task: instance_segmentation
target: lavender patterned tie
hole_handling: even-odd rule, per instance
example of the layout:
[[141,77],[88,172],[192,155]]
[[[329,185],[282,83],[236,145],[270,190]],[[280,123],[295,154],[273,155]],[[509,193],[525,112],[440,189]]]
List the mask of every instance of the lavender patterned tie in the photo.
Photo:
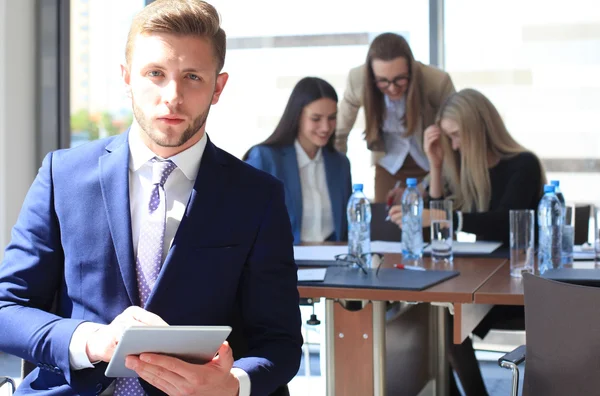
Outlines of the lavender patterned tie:
[[[164,184],[171,173],[177,166],[169,160],[160,160],[154,157],[151,161],[153,170],[152,181],[153,186],[148,205],[148,211],[141,227],[138,245],[136,264],[137,282],[140,301],[140,305],[144,307],[157,279],[162,264],[166,214],[166,208]],[[145,393],[137,378],[117,378],[114,396],[141,396]]]

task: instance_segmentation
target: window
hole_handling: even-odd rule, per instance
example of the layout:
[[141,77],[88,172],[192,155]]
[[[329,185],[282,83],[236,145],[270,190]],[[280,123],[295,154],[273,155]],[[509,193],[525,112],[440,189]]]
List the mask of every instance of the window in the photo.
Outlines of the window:
[[501,113],[510,132],[520,143],[535,152],[543,161],[547,169],[548,179],[561,179],[561,188],[567,200],[575,202],[600,202],[600,192],[590,187],[598,182],[600,174],[600,133],[597,121],[597,114],[600,107],[600,81],[597,76],[600,65],[600,9],[594,0],[573,0],[566,5],[539,0],[524,2],[514,0],[499,2],[482,2],[475,0],[455,0],[445,2],[445,38],[446,68],[451,74],[457,89],[471,87],[479,90],[491,99]]
[[145,0],[71,0],[71,27],[80,27],[80,29],[71,29],[71,83],[70,102],[71,116],[71,146],[79,145],[87,141],[120,133],[127,129],[131,122],[131,105],[121,80],[120,65],[124,59],[125,44],[132,17],[145,6]]
[[[344,92],[349,69],[364,63],[370,41],[379,33],[391,31],[403,34],[409,41],[416,58],[427,64],[429,60],[429,2],[372,0],[367,7],[350,7],[346,1],[339,0],[291,2],[272,0],[258,0],[251,2],[235,2],[220,0],[211,2],[221,14],[224,28],[228,37],[228,51],[224,70],[230,74],[230,79],[219,103],[211,109],[207,130],[214,143],[240,158],[251,146],[259,143],[273,132],[296,82],[307,75],[324,78],[334,86],[340,99]],[[361,111],[349,139],[348,154],[352,164],[353,182],[365,184],[365,191],[373,196],[374,170],[370,165],[371,156],[363,139],[364,121]]]

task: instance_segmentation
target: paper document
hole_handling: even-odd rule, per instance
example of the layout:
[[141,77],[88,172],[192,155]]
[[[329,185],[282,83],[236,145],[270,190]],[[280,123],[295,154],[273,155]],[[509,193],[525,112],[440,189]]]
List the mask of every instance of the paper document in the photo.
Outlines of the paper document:
[[401,242],[378,241],[371,241],[371,251],[381,253],[401,253],[403,246]]
[[594,247],[586,243],[587,244],[581,245],[575,245],[573,248],[573,259],[576,260],[594,260],[595,256],[595,254]]
[[343,254],[348,253],[348,247],[345,245],[340,246],[330,245],[324,246],[294,246],[294,258],[296,261],[301,260],[335,260],[335,256],[338,254]]
[[[294,257],[296,261],[301,260],[334,260],[335,255],[348,253],[348,247],[345,245],[319,245],[315,246],[294,246]],[[371,244],[371,252],[384,253],[402,253],[402,242],[372,241]]]
[[[502,242],[487,241],[465,242],[459,242],[453,241],[452,245],[452,249],[454,254],[487,254],[491,253],[502,245]],[[425,252],[431,253],[431,244],[425,248]]]
[[595,263],[594,261],[579,261],[572,263],[571,267],[575,269],[594,269],[596,268]]
[[315,269],[298,269],[298,282],[307,281],[324,281],[325,279],[327,268],[319,268]]

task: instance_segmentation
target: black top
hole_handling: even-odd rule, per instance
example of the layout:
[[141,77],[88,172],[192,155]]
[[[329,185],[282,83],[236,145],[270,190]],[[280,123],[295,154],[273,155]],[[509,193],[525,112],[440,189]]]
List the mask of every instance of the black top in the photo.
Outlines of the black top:
[[[508,159],[502,160],[495,166],[489,169],[489,173],[491,184],[491,200],[488,212],[472,213],[463,213],[463,224],[462,231],[475,234],[478,240],[501,241],[508,244],[509,236],[509,210],[520,209],[531,209],[536,210],[543,193],[540,164],[536,156],[529,152],[523,152]],[[455,213],[454,218],[454,227],[457,228],[457,217]]]

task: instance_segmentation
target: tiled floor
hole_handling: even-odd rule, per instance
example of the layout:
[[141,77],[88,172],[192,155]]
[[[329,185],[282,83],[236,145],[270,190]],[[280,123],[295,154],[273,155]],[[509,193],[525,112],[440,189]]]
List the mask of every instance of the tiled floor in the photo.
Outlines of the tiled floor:
[[[499,353],[478,353],[478,357],[481,356],[487,360],[480,360],[480,365],[486,386],[490,396],[507,396],[511,394],[511,371],[500,368],[497,364],[497,358],[503,354]],[[305,368],[305,362],[303,357],[299,373],[290,384],[290,391],[292,396],[298,395],[325,396],[325,378],[320,375],[320,367],[318,354],[311,354],[311,377],[304,376]],[[522,386],[522,379],[520,382],[519,394],[521,394]],[[521,374],[525,372],[521,367]]]
[[[321,367],[318,348],[313,347],[310,356],[310,376],[305,375],[306,362],[303,357],[298,375],[293,380],[289,385],[291,396],[325,396],[325,377],[321,375]],[[490,396],[505,396],[510,394],[511,380],[511,374],[509,370],[498,367],[497,360],[501,353],[481,352],[477,352],[486,385]],[[492,333],[484,342],[479,341],[474,344],[480,348],[504,346],[509,349],[511,344],[519,344],[522,339],[522,335],[511,333]],[[19,381],[20,371],[20,359],[0,352],[0,375],[8,375]],[[0,396],[9,395],[7,389],[0,389]]]

